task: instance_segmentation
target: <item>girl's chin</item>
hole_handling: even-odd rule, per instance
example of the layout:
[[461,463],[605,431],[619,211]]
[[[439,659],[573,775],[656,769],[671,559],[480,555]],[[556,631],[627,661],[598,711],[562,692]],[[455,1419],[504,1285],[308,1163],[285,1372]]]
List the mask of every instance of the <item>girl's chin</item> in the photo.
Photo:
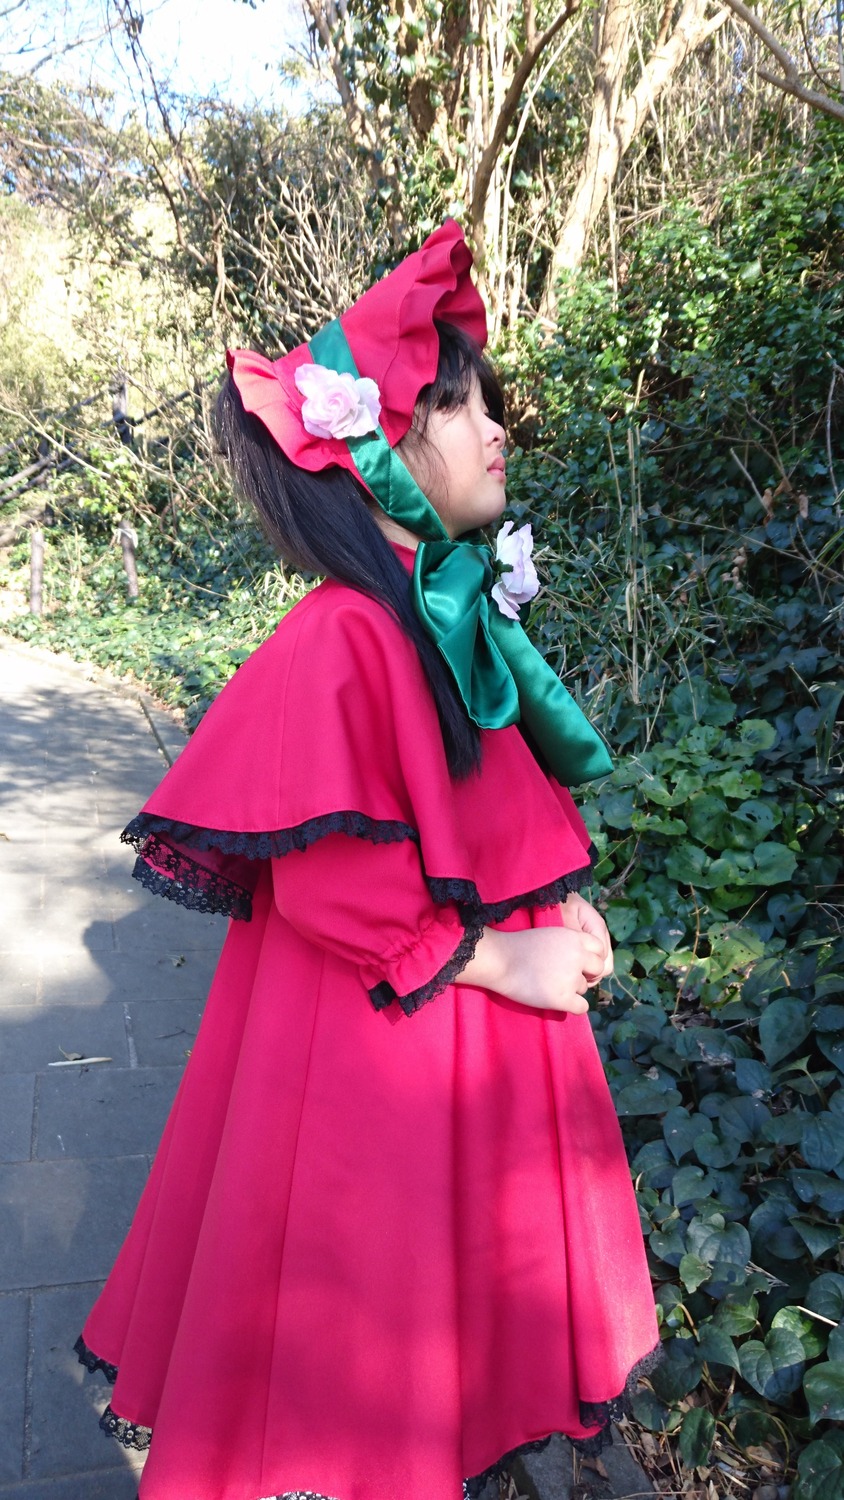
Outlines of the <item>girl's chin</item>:
[[459,520],[459,530],[455,529],[453,513],[448,516],[446,523],[450,535],[456,539],[495,524],[501,517],[506,507],[506,495],[502,484],[500,494],[488,500],[484,507],[478,506],[472,515],[462,515]]
[[500,494],[496,502],[490,506],[490,511],[489,520],[483,523],[487,526],[500,519],[506,509],[507,499],[504,486],[502,483]]

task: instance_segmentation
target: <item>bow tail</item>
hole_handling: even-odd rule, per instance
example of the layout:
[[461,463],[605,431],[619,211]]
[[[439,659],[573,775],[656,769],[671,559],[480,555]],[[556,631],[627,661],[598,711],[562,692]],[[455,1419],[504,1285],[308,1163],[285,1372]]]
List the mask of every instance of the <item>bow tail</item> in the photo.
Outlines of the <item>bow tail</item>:
[[489,613],[490,633],[517,685],[522,721],[532,736],[554,776],[565,786],[577,785],[608,774],[612,769],[612,760],[602,739],[542,655],[532,644],[519,622],[491,609]]
[[420,619],[447,663],[469,716],[480,728],[498,729],[523,721],[553,775],[564,785],[571,786],[608,774],[613,766],[603,741],[540,653],[535,649],[519,623],[490,605],[488,592],[493,576],[487,549],[469,542],[423,541],[417,549],[413,579],[414,603]]

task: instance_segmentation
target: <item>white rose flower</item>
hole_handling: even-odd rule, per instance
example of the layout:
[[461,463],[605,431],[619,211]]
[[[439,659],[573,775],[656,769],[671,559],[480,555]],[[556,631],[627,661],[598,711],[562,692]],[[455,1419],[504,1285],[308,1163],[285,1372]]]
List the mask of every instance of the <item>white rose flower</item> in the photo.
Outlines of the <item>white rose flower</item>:
[[317,437],[345,439],[360,436],[377,429],[381,409],[379,389],[376,382],[369,378],[356,378],[347,373],[340,373],[318,364],[305,364],[297,369],[294,377],[296,386],[305,397],[301,410],[303,424],[307,432]]
[[527,523],[514,532],[513,522],[508,521],[501,528],[496,539],[496,561],[506,569],[492,588],[491,593],[502,613],[512,619],[519,619],[519,605],[526,603],[535,596],[539,588],[539,581],[532,558],[533,542],[531,526]]

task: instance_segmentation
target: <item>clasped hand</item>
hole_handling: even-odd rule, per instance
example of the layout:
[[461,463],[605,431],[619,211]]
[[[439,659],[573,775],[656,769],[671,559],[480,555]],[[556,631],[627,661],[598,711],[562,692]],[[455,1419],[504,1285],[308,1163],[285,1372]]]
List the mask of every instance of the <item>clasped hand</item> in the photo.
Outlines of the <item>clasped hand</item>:
[[601,978],[611,973],[613,966],[611,942],[604,919],[585,899],[573,892],[560,907],[563,926],[526,929],[514,932],[486,930],[473,958],[460,975],[457,982],[480,985],[521,1004],[537,1008],[583,1013],[589,1010],[585,992]]

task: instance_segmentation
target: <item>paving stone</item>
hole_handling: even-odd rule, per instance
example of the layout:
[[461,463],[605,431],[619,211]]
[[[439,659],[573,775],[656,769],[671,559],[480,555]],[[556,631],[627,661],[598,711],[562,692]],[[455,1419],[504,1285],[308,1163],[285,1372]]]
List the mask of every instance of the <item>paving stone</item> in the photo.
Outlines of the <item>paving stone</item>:
[[87,750],[66,755],[48,762],[44,780],[45,796],[63,801],[70,801],[83,805],[94,800],[99,772]]
[[43,795],[45,772],[43,766],[29,767],[15,765],[12,774],[4,774],[0,781],[0,816],[5,818],[6,814],[23,805],[25,799],[31,801]]
[[92,858],[84,857],[74,863],[65,865],[60,871],[57,867],[46,871],[41,877],[44,883],[45,900],[55,909],[61,909],[68,902],[78,905],[87,901],[91,907],[100,911],[105,907],[113,914],[115,901],[121,893],[121,885],[115,873],[109,870],[105,860],[98,854]]
[[46,835],[47,822],[42,799],[38,805],[27,808],[17,802],[9,802],[0,809],[0,832],[3,836],[2,842],[14,843],[33,838],[43,841]]
[[[6,830],[0,840],[0,869],[26,878],[33,867],[33,858],[36,863],[39,873],[46,847],[42,829],[34,833],[32,828],[26,828],[18,838],[12,838]],[[0,829],[4,821],[3,810],[0,806]]]
[[186,1051],[192,1048],[199,1027],[205,999],[194,1000],[140,1001],[128,1007],[132,1034],[140,1067],[166,1066],[183,1067],[186,1061]]
[[110,1155],[133,1156],[156,1151],[183,1069],[175,1067],[120,1069],[94,1065],[90,1068],[54,1070],[41,1080],[38,1106],[37,1159],[100,1158],[105,1144]]
[[[99,1474],[77,1474],[70,1478],[49,1480],[41,1479],[9,1487],[0,1484],[0,1500],[136,1500],[141,1464],[136,1471],[132,1468],[133,1455],[127,1455],[123,1467],[106,1471]],[[103,1444],[108,1440],[100,1433]],[[117,1446],[112,1438],[112,1446]]]
[[184,946],[194,949],[209,948],[218,953],[228,927],[227,918],[192,911],[159,896],[146,898],[144,903],[115,924],[117,948],[123,952],[148,951],[151,944],[181,951]]
[[88,1473],[113,1470],[121,1451],[115,1440],[102,1433],[97,1423],[110,1398],[111,1388],[101,1373],[90,1374],[79,1362],[72,1348],[99,1290],[99,1285],[80,1287],[64,1287],[34,1295],[33,1338],[33,1374],[31,1442],[28,1477],[32,1480],[77,1474],[85,1476],[84,1491],[79,1491],[75,1500],[89,1497]]
[[601,1456],[605,1467],[615,1500],[629,1500],[629,1497],[653,1494],[653,1487],[625,1441],[620,1429],[613,1428],[614,1439],[612,1446],[604,1450]]
[[171,761],[175,760],[187,742],[187,736],[180,726],[169,716],[154,708],[150,708],[147,715],[156,738]]
[[527,1500],[576,1500],[582,1500],[575,1488],[573,1452],[570,1444],[562,1437],[554,1436],[546,1447],[535,1452],[526,1454],[512,1465],[512,1473],[520,1493]]
[[111,881],[113,877],[105,850],[99,846],[101,830],[96,831],[96,844],[93,839],[87,844],[66,844],[60,835],[56,842],[51,835],[49,849],[50,858],[43,872],[48,879],[47,889],[67,881],[81,884],[91,881]]
[[23,1473],[23,1455],[25,1408],[25,1375],[27,1362],[29,1300],[26,1295],[0,1296],[0,1347],[4,1353],[0,1363],[0,1483],[21,1480]]
[[45,877],[39,872],[11,872],[0,866],[0,909],[2,913],[4,932],[28,933],[29,925],[39,920],[44,908]]
[[79,952],[68,954],[44,969],[42,982],[43,1004],[53,1006],[76,1004],[95,1007],[114,1002],[132,1004],[142,1000],[205,999],[217,961],[217,946],[199,950],[178,946],[165,949],[157,945],[154,951],[115,952],[101,949],[94,953]]
[[0,1243],[4,1247],[0,1267],[0,1290],[103,1280],[110,1270],[129,1225],[147,1176],[147,1162],[141,1157],[100,1160],[40,1161],[0,1165]]
[[45,879],[41,864],[41,856],[45,846],[33,841],[28,841],[22,845],[5,839],[0,842],[0,880],[3,884],[4,900],[7,894],[11,897],[22,891],[35,891],[43,895]]
[[61,786],[46,793],[44,815],[50,830],[48,837],[60,839],[63,844],[85,846],[89,843],[92,831],[99,832],[100,826],[97,814],[96,803],[92,795],[87,798],[72,795],[71,789]]
[[586,1500],[587,1496],[599,1500],[631,1500],[653,1494],[653,1487],[629,1450],[619,1430],[613,1427],[613,1441],[600,1455],[606,1479],[595,1470],[581,1468],[568,1441],[557,1434],[546,1447],[525,1455],[513,1464],[512,1473],[520,1493],[527,1500]]
[[139,882],[133,878],[132,871],[136,858],[135,853],[124,846],[120,863],[111,866],[109,873],[109,905],[113,920],[122,922],[136,916],[151,904],[159,905],[163,898],[149,894]]
[[32,1121],[34,1100],[35,1074],[12,1074],[4,1077],[0,1094],[0,1161],[11,1162],[29,1159],[32,1136]]
[[77,1052],[91,1056],[110,1056],[117,1068],[127,1066],[129,1061],[123,1015],[116,1007],[67,1004],[61,1007],[43,1006],[24,1013],[19,1006],[0,1009],[0,1072],[18,1073],[47,1071],[49,1063],[62,1060],[62,1053]]
[[101,949],[114,950],[116,942],[111,905],[106,892],[98,900],[96,892],[77,887],[63,896],[52,890],[48,890],[45,907],[34,916],[29,925],[20,927],[25,939],[41,948],[45,966],[49,964],[51,954],[83,947],[93,954]]
[[37,1004],[40,994],[40,985],[41,963],[39,954],[28,950],[22,951],[0,951],[0,1007],[20,1006],[29,1007]]
[[119,832],[137,813],[166,773],[168,765],[161,753],[150,739],[148,750],[142,751],[135,750],[123,758],[118,775],[111,775],[108,780],[98,779],[94,789],[100,819],[104,826],[112,826]]
[[77,858],[79,850],[98,851],[103,839],[102,830],[96,818],[95,808],[80,810],[74,803],[65,802],[60,808],[50,809],[46,837],[51,852],[57,862],[65,862],[70,858]]

